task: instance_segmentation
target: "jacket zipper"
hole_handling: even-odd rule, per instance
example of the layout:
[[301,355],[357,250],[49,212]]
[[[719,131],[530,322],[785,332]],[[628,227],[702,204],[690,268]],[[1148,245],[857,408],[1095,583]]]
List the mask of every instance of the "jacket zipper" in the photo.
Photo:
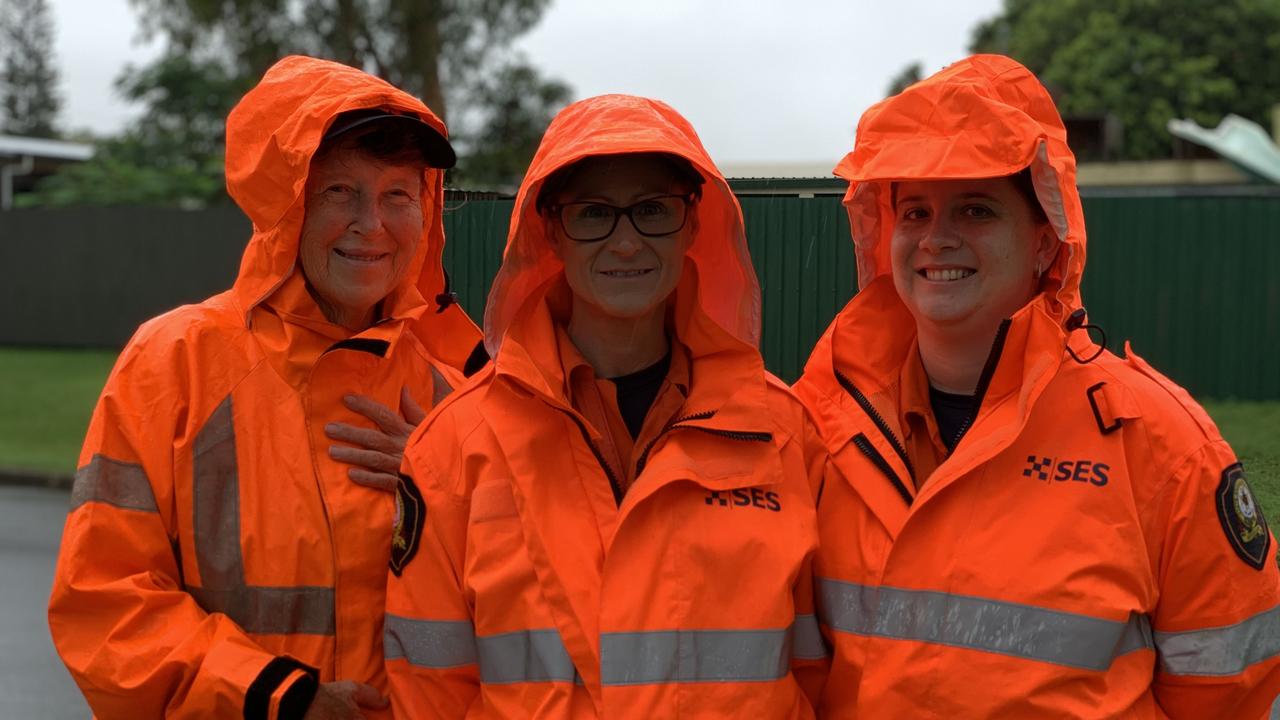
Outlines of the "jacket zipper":
[[646,465],[649,454],[659,439],[666,434],[677,429],[691,429],[726,438],[743,441],[768,442],[772,440],[772,434],[765,432],[737,431],[717,429],[685,424],[690,421],[710,419],[716,411],[707,411],[678,418],[667,425],[647,444],[636,464],[636,476],[640,474]]
[[[660,431],[646,446],[637,464],[637,477],[645,466],[649,454],[659,438],[671,431],[684,428],[692,429],[726,438],[744,441],[770,442],[773,434],[767,432],[735,431],[700,427],[695,425],[680,424],[690,421],[708,419],[714,415],[714,411],[708,411],[687,416],[674,420]],[[584,422],[574,413],[563,408],[557,408],[571,418],[577,426],[587,444],[609,481],[616,504],[620,507],[625,493],[617,476],[592,438]]]
[[645,466],[647,462],[647,458],[650,452],[658,440],[667,433],[681,426],[680,423],[696,420],[703,420],[711,418],[715,414],[715,410],[697,413],[682,417],[677,418],[669,423],[656,435],[646,445],[636,465],[636,474],[638,476]]
[[578,427],[585,441],[608,478],[616,505],[621,506],[624,493],[617,475],[615,473],[592,438],[584,422],[572,411],[557,407],[557,409],[569,416]]
[[[916,478],[913,464],[910,460],[904,446],[890,427],[864,394],[854,386],[850,380],[837,370],[835,374],[838,381],[841,385],[855,400],[890,444],[906,468],[913,485]],[[886,467],[890,467],[881,455],[880,462],[886,462]],[[893,477],[897,479],[896,472]]]
[[1011,323],[1011,319],[1003,319],[999,327],[972,399],[972,413],[956,434],[952,447],[958,446],[958,444],[976,419],[980,407],[996,369]]
[[884,457],[871,443],[864,433],[858,433],[852,440],[853,444],[886,476],[909,507],[913,502],[913,497]]

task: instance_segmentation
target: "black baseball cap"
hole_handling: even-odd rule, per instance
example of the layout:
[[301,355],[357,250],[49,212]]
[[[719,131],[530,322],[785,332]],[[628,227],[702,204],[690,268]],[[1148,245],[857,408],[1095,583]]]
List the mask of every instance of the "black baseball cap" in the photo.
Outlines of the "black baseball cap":
[[330,141],[353,130],[374,123],[400,123],[417,137],[422,151],[430,167],[444,169],[453,168],[457,160],[456,153],[447,139],[433,127],[414,115],[401,114],[381,108],[372,108],[342,113],[335,119],[323,137],[323,141]]

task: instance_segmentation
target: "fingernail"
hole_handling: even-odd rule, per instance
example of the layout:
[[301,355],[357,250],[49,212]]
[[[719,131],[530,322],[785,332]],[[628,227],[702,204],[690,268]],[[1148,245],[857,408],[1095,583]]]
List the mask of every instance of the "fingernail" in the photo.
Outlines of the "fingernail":
[[324,427],[326,433],[331,433],[336,431],[336,423],[327,423]]

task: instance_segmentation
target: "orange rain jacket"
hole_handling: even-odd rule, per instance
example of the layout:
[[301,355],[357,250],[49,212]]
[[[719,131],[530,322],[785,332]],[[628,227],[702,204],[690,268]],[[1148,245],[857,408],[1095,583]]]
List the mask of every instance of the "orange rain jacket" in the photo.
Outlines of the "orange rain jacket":
[[144,324],[121,354],[95,410],[81,455],[50,603],[49,620],[56,647],[98,717],[276,717],[282,696],[311,666],[321,682],[350,678],[386,690],[381,648],[382,614],[394,497],[349,481],[346,466],[329,459],[323,428],[331,421],[370,425],[342,405],[343,394],[362,393],[396,409],[405,384],[420,403],[437,401],[462,379],[459,370],[480,334],[457,305],[443,305],[442,171],[428,170],[423,185],[424,228],[417,254],[405,280],[383,303],[385,320],[354,336],[324,319],[295,269],[309,161],[329,123],[341,112],[377,106],[413,113],[444,133],[444,125],[420,101],[358,70],[310,58],[290,57],[277,63],[228,116],[227,188],[255,226],[233,288],[200,304],[179,308]]
[[[442,405],[419,429],[406,452],[405,506],[425,505],[421,528],[404,534],[413,556],[390,577],[385,642],[394,708],[408,718],[496,718],[813,717],[809,695],[820,686],[825,654],[813,615],[811,563],[817,541],[814,499],[827,460],[819,438],[789,390],[766,372],[757,349],[761,296],[747,250],[740,207],[687,121],[663,102],[612,94],[582,101],[563,110],[548,129],[517,198],[505,255],[486,309],[486,340],[495,363]],[[541,183],[554,171],[589,156],[639,152],[665,152],[687,159],[707,180],[669,327],[690,357],[690,384],[684,406],[629,468],[609,467],[599,449],[601,434],[568,402],[547,295],[564,282],[535,202]],[[609,486],[622,475],[635,480],[618,503]]]
[[[824,633],[836,650],[820,713],[832,718],[1258,718],[1280,690],[1280,578],[1269,534],[1232,451],[1204,411],[1180,388],[1126,349],[1127,360],[1104,351],[1092,362],[1081,362],[1100,350],[1075,323],[1085,256],[1085,225],[1065,130],[1050,97],[1030,71],[1006,57],[972,56],[870,109],[859,123],[856,148],[836,169],[850,183],[845,200],[851,222],[861,289],[823,335],[795,389],[813,412],[844,480],[827,483],[820,505],[819,607]],[[903,367],[916,360],[915,323],[894,290],[889,262],[891,180],[977,178],[1009,175],[1029,166],[1042,204],[1063,243],[1038,296],[1002,327],[979,385],[980,412],[951,455],[928,477],[915,476],[903,433]]]

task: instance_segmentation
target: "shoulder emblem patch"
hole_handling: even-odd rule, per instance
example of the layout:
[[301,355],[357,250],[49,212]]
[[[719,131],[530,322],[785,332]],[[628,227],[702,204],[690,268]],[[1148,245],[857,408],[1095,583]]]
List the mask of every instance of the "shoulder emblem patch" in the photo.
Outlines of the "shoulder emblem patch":
[[1257,571],[1263,568],[1270,547],[1270,535],[1264,514],[1246,480],[1242,465],[1238,462],[1224,469],[1215,497],[1217,513],[1227,538],[1233,549],[1240,558]]
[[400,474],[400,481],[397,487],[390,559],[389,564],[391,570],[397,578],[416,553],[424,525],[427,510],[423,499],[412,478],[404,474]]

